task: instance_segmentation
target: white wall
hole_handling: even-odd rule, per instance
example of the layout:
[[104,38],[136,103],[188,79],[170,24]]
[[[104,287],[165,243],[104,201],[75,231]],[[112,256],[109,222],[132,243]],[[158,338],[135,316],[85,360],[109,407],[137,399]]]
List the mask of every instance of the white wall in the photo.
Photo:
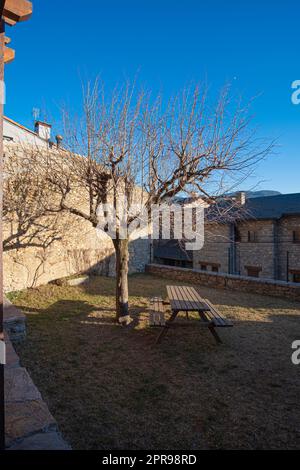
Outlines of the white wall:
[[4,137],[12,138],[14,142],[18,143],[27,144],[35,146],[43,147],[48,148],[48,143],[32,132],[28,131],[4,118],[3,123],[3,133]]

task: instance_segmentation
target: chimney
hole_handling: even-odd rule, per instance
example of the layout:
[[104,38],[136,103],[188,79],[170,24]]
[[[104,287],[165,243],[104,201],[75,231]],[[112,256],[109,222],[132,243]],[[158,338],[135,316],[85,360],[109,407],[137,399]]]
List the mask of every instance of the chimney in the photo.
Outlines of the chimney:
[[56,135],[56,139],[57,147],[58,148],[60,147],[63,140],[63,137],[60,135]]
[[51,135],[51,130],[52,126],[50,124],[40,121],[36,121],[35,126],[35,131],[38,136],[47,141],[50,141]]
[[246,201],[246,192],[241,191],[236,194],[236,198],[237,202],[241,205],[245,205]]

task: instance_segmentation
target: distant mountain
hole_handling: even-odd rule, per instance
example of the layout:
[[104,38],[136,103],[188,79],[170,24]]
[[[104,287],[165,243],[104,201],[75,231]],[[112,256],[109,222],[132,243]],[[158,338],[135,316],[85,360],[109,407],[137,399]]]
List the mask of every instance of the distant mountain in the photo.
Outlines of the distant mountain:
[[281,195],[281,193],[277,191],[269,190],[262,190],[258,191],[246,191],[247,198],[251,198],[264,197],[274,196]]
[[[247,199],[263,197],[276,196],[283,194],[277,191],[269,190],[260,190],[258,191],[245,191]],[[181,203],[189,199],[189,198],[182,196],[176,196],[171,200],[174,202]],[[225,195],[228,197],[232,197],[236,196],[239,192],[235,192],[231,193]]]
[[[281,193],[277,191],[269,190],[261,190],[259,191],[245,191],[246,195],[246,196],[248,199],[252,198],[265,197],[281,195]],[[229,194],[229,196],[234,196],[238,193],[236,192],[234,193]]]

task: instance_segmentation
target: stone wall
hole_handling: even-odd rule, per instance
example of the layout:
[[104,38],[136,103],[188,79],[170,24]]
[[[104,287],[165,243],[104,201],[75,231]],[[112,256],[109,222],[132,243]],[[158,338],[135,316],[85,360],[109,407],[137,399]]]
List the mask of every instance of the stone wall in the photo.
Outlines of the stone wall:
[[[272,279],[274,278],[275,268],[274,264],[275,258],[274,231],[274,224],[272,220],[265,220],[261,221],[247,221],[238,224],[238,228],[240,240],[237,244],[237,273],[243,276],[248,276],[248,271],[247,267],[252,267],[259,268],[261,278]],[[248,242],[248,231],[256,233],[256,242]]]
[[277,297],[286,298],[289,300],[295,300],[300,302],[300,284],[290,283],[279,281],[252,278],[233,275],[206,272],[188,269],[152,264],[146,266],[146,272],[165,278],[171,279],[182,283],[186,282],[201,286],[206,286],[214,288],[234,290],[245,292],[272,296]]
[[205,224],[205,236],[204,245],[202,249],[193,252],[193,265],[194,269],[200,269],[202,264],[207,265],[208,271],[214,265],[218,265],[219,272],[228,272],[228,266],[230,243],[230,229],[229,225],[223,224]]
[[287,279],[291,280],[291,272],[296,271],[300,271],[300,243],[293,243],[293,230],[300,230],[300,217],[285,217],[280,220],[278,224],[278,238],[280,241],[278,252],[279,268],[279,279],[286,281]]
[[[95,229],[90,222],[81,217],[65,212],[58,212],[41,217],[31,225],[23,237],[19,235],[19,240],[24,246],[19,249],[11,249],[4,252],[4,287],[6,292],[15,291],[48,283],[53,280],[84,272],[90,272],[94,274],[111,276],[115,276],[115,258],[113,242],[105,233]],[[4,146],[7,168],[14,167],[17,163],[17,168],[21,173],[17,171],[12,174],[23,175],[26,168],[26,155],[29,162],[35,157],[43,169],[44,158],[50,155],[60,166],[62,160],[65,166],[59,167],[64,175],[68,168],[67,164],[60,153],[55,149],[45,153],[36,152],[35,147],[6,142]],[[129,273],[144,271],[146,265],[149,261],[150,252],[148,239],[139,238],[142,234],[138,228],[134,238],[130,243]],[[67,196],[66,205],[70,207],[75,207],[85,214],[89,214],[89,196],[86,188],[78,186],[76,182]],[[14,211],[15,216],[10,214],[4,220],[3,234],[5,240],[19,241],[15,235],[20,233],[19,227],[20,217],[16,211]],[[43,196],[42,201],[47,195],[56,210],[59,205],[59,195],[50,192]],[[141,199],[142,189],[136,186],[134,196],[137,200]],[[30,191],[27,195],[29,203],[24,205],[28,212],[31,213],[30,196]],[[29,184],[25,189],[32,189]],[[4,197],[9,197],[6,193]]]
[[[11,251],[4,253],[4,287],[6,292],[14,291],[45,284],[53,280],[62,278],[79,273],[86,272],[98,275],[115,276],[115,257],[113,243],[108,237],[104,236],[100,238],[90,223],[80,219],[76,220],[70,215],[70,230],[58,241],[53,242],[48,248],[29,248]],[[130,257],[129,268],[129,273],[143,272],[150,259],[149,241],[142,239],[138,239],[131,242],[129,246]]]

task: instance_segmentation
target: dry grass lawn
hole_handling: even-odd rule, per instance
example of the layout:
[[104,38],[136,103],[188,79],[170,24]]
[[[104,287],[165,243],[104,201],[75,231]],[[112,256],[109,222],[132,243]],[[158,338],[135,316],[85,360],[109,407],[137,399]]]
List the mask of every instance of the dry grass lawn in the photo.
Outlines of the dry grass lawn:
[[114,279],[94,277],[89,284],[79,287],[62,287],[51,285],[28,290],[14,295],[12,299],[27,315],[28,339],[17,348],[23,365],[27,367],[56,419],[65,437],[75,449],[300,449],[300,367],[291,363],[291,343],[300,337],[300,304],[263,296],[202,288],[203,295],[217,305],[226,317],[234,321],[234,328],[219,330],[224,343],[218,346],[209,332],[192,320],[190,328],[171,329],[160,346],[153,346],[159,330],[147,327],[147,297],[166,294],[165,286],[176,282],[145,275],[135,275],[130,278],[131,305],[134,324],[126,330],[114,323]]

